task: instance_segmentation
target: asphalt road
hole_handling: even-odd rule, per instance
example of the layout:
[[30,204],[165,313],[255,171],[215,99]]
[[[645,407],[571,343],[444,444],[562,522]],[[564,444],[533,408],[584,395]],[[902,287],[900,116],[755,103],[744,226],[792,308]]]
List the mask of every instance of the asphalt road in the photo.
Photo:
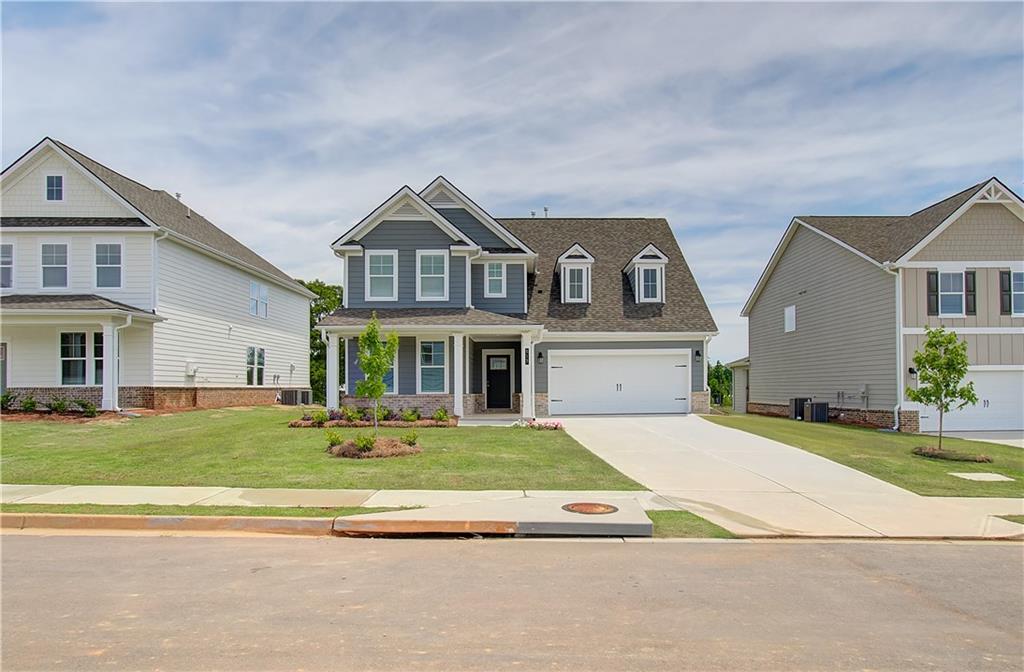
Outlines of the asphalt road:
[[547,541],[364,540],[352,539],[41,536],[5,535],[2,539],[2,662],[3,670],[268,670],[430,669],[435,670],[867,670],[1021,670],[1024,663],[1024,546],[1018,544],[866,543],[611,543]]

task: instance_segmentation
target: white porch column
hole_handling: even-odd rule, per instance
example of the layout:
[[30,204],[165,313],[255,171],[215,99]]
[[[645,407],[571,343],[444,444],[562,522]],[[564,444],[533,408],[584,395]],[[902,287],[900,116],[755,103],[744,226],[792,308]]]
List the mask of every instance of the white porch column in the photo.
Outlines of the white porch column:
[[[118,333],[112,323],[104,323],[103,328],[103,373],[101,409],[110,411],[117,410],[118,404],[118,373],[117,369]],[[87,349],[92,347],[92,343],[86,343]]]
[[463,406],[464,374],[464,346],[465,336],[462,334],[454,334],[453,338],[454,342],[454,349],[452,354],[454,387],[453,391],[454,397],[454,415],[462,417],[464,410]]
[[532,336],[527,332],[521,335],[521,346],[520,350],[521,362],[521,414],[524,419],[531,420],[535,418],[533,364],[536,356],[533,350]]
[[326,372],[326,407],[335,409],[339,407],[339,390],[340,382],[339,375],[340,371],[339,362],[339,337],[337,334],[327,333]]

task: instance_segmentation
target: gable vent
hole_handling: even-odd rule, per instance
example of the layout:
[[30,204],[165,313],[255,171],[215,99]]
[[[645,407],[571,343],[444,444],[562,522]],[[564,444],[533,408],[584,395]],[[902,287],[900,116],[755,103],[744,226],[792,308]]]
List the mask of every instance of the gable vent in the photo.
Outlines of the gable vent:
[[445,190],[441,189],[428,200],[430,204],[436,207],[456,207],[460,204]]
[[414,216],[422,214],[415,206],[410,203],[405,203],[394,210],[392,214],[399,215],[408,215]]

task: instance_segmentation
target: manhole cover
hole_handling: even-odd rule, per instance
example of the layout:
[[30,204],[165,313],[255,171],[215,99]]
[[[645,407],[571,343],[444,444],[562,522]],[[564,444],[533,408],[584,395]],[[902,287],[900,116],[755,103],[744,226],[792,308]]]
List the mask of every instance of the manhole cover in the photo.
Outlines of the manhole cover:
[[562,509],[568,512],[591,515],[608,514],[617,512],[618,508],[610,504],[587,502],[576,502],[563,505]]

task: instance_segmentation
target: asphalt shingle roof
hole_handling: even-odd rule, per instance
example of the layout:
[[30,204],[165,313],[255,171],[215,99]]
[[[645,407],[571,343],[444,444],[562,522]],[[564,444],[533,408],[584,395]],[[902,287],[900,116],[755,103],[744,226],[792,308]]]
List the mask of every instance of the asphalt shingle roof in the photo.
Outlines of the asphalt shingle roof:
[[95,294],[16,294],[3,296],[0,300],[0,307],[6,310],[115,310],[126,311],[142,315],[153,315],[154,313]]
[[340,309],[322,319],[317,326],[347,326],[362,327],[375,312],[382,326],[429,325],[505,326],[520,328],[528,326],[529,322],[521,316],[511,316],[470,308],[400,308],[396,309]]
[[64,226],[87,227],[145,227],[149,226],[140,218],[85,217],[84,217],[0,217],[0,227],[5,228],[34,227],[57,227]]

